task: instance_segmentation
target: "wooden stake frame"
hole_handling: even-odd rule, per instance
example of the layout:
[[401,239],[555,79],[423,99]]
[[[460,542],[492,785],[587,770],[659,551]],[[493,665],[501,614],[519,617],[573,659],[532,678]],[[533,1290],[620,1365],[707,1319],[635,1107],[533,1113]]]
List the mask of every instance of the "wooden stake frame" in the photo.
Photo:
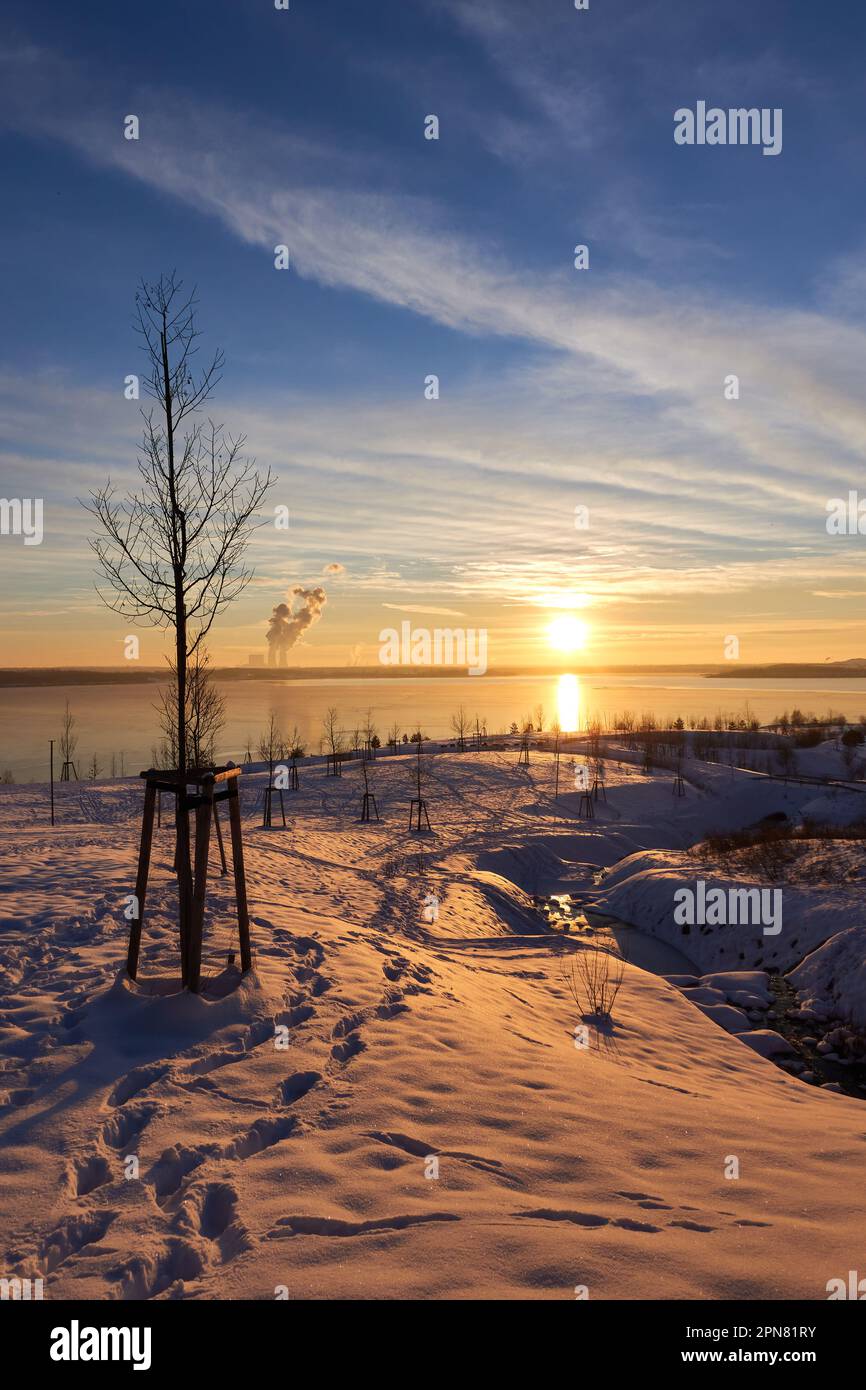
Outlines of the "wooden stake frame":
[[[242,973],[250,971],[252,960],[237,778],[242,768],[230,766],[208,770],[194,769],[184,775],[150,769],[139,774],[146,784],[135,896],[137,913],[131,922],[126,971],[133,981],[137,978],[142,930],[151,856],[157,795],[164,791],[175,797],[178,850],[175,861],[181,905],[181,923],[189,923],[188,931],[181,930],[180,944],[182,984],[194,993],[199,993],[207,871],[210,847],[211,822],[215,820],[223,872],[228,873],[217,813],[217,802],[227,800],[228,805]],[[190,869],[190,831],[189,812],[196,811],[194,874]]]

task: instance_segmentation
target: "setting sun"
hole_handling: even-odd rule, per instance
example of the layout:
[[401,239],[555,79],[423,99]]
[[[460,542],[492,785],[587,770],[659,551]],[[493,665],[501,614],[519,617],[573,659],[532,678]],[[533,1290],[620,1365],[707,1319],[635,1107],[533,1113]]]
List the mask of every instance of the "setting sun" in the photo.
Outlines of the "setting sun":
[[588,624],[583,620],[571,615],[562,615],[553,620],[548,627],[548,638],[551,645],[558,650],[568,652],[579,650],[585,646],[588,636]]

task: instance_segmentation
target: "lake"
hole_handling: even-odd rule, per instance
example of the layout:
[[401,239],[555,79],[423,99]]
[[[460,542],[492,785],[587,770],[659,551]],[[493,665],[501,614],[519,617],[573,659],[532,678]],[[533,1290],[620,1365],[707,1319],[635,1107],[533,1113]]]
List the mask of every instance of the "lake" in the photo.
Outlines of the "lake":
[[[322,718],[328,706],[337,706],[342,726],[350,732],[362,723],[369,708],[383,743],[393,722],[409,733],[419,725],[432,738],[451,736],[450,717],[462,702],[472,721],[477,712],[491,733],[502,732],[543,705],[546,727],[558,716],[563,728],[577,728],[596,715],[608,719],[622,711],[651,712],[666,724],[679,716],[714,717],[718,711],[742,714],[747,706],[763,724],[792,707],[823,713],[830,708],[856,721],[866,710],[866,680],[753,680],[707,679],[697,675],[483,676],[482,677],[235,681],[222,683],[227,719],[219,745],[220,756],[241,761],[249,737],[254,749],[272,708],[285,734],[297,724],[309,752],[318,752]],[[110,775],[112,754],[119,776],[121,754],[127,775],[151,764],[151,750],[160,738],[154,704],[159,685],[141,685],[1,688],[0,693],[0,772],[8,769],[18,782],[48,780],[48,739],[58,740],[66,698],[76,719],[78,772],[83,777],[95,753],[105,777]],[[55,742],[55,771],[59,774],[58,746]]]

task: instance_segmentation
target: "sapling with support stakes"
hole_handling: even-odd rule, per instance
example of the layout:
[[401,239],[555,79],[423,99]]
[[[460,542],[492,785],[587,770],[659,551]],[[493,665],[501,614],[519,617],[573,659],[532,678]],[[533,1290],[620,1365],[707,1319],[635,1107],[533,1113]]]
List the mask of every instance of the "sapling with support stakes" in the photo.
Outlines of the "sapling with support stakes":
[[268,723],[259,741],[259,757],[268,764],[268,778],[263,797],[263,813],[262,828],[272,828],[272,797],[275,789],[279,795],[283,826],[287,825],[282,792],[284,783],[279,779],[274,785],[274,769],[276,761],[282,754],[284,744],[282,736],[276,721],[275,711],[271,710]]
[[364,785],[360,818],[361,822],[370,822],[373,816],[378,823],[380,819],[375,795],[371,792],[369,783],[367,761],[361,763]]
[[372,710],[368,708],[362,731],[364,740],[363,755],[365,759],[375,759],[376,751],[380,744],[376,726],[373,720]]
[[519,755],[517,763],[518,766],[529,766],[529,729],[524,729],[521,739]]
[[79,780],[77,769],[74,760],[74,756],[78,741],[78,736],[73,732],[76,721],[70,710],[68,699],[65,705],[65,710],[60,739],[60,750],[62,762],[60,781]]
[[422,762],[422,749],[423,737],[419,726],[412,739],[416,744],[416,757],[415,776],[416,796],[410,801],[409,832],[421,833],[423,829],[422,820],[426,825],[427,831],[432,831],[426,800],[423,795]]
[[456,735],[458,748],[461,753],[466,751],[466,738],[469,728],[469,717],[462,703],[451,717],[450,723],[451,728]]
[[339,716],[336,707],[328,707],[323,722],[323,732],[322,745],[326,754],[326,775],[338,777],[342,775],[342,765],[344,750],[344,737],[343,732],[339,725]]
[[474,734],[476,745],[476,751],[480,753],[482,750],[482,737],[486,735],[486,719],[481,719],[476,713],[475,720],[475,725]]
[[600,800],[607,801],[604,774],[604,763],[601,758],[597,758],[593,764],[593,781],[591,790],[596,803]]
[[[254,574],[244,563],[245,550],[256,527],[259,508],[274,479],[243,457],[244,439],[225,434],[221,425],[193,420],[219,381],[224,357],[219,350],[197,375],[192,371],[200,333],[196,326],[195,296],[183,293],[174,272],[152,283],[142,281],[136,296],[137,328],[147,363],[142,385],[156,406],[142,413],[144,428],[138,463],[140,490],[121,499],[110,481],[91,495],[86,507],[98,524],[98,533],[91,541],[105,588],[97,590],[108,607],[135,625],[168,629],[173,638],[173,691],[172,746],[177,749],[174,774],[162,778],[163,789],[176,793],[176,869],[178,881],[179,921],[185,984],[196,990],[193,932],[200,910],[191,868],[187,781],[190,770],[203,779],[206,770],[192,766],[188,684],[189,665],[201,649],[217,616],[237,598]],[[152,821],[156,782],[146,784],[146,808]],[[232,815],[236,813],[236,787],[229,802]],[[208,797],[202,781],[196,796]]]
[[293,791],[299,791],[300,787],[298,769],[298,761],[304,757],[305,751],[305,746],[301,739],[301,735],[297,725],[295,725],[284,749],[284,756],[290,758],[288,790]]

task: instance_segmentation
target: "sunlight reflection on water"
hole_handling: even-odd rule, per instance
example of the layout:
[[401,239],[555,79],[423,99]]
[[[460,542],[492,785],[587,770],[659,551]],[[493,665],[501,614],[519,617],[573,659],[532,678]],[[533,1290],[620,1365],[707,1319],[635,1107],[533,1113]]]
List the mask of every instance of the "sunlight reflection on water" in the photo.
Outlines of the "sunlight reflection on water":
[[578,677],[573,674],[562,674],[559,679],[557,691],[558,719],[560,727],[563,732],[572,732],[579,729],[580,711],[580,689]]

